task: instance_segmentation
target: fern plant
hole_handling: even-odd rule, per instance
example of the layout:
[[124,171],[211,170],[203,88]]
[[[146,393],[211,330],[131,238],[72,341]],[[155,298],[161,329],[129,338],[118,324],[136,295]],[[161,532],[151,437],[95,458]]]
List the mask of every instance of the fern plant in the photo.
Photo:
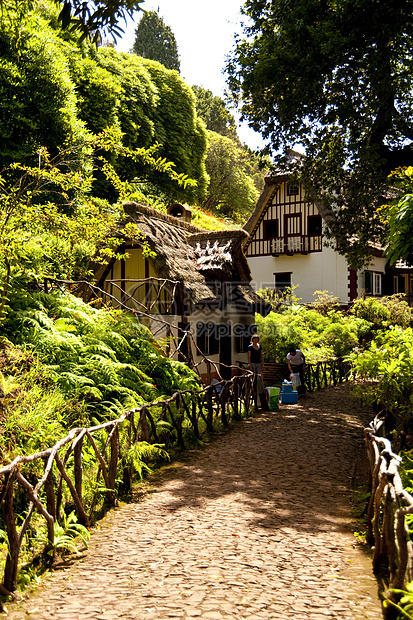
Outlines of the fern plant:
[[161,444],[151,444],[145,441],[141,441],[131,446],[130,446],[124,458],[124,465],[131,467],[134,473],[136,473],[141,481],[145,474],[152,473],[153,469],[150,465],[150,463],[157,462],[161,460],[169,460],[170,458],[168,453]]
[[76,521],[77,519],[74,511],[67,515],[63,513],[61,524],[55,522],[54,527],[54,539],[51,545],[45,532],[41,532],[40,537],[39,536],[41,542],[51,547],[47,553],[53,557],[56,552],[63,553],[74,553],[78,554],[79,550],[76,543],[80,540],[87,549],[90,538],[90,534],[86,527]]
[[130,315],[105,308],[97,309],[68,294],[38,292],[12,302],[6,323],[7,335],[15,344],[29,346],[44,366],[46,375],[67,397],[81,399],[86,403],[89,414],[104,420],[113,413],[119,414],[128,407],[135,407],[170,395],[177,390],[198,388],[198,381],[194,373],[185,366],[163,357],[155,347],[149,332]]

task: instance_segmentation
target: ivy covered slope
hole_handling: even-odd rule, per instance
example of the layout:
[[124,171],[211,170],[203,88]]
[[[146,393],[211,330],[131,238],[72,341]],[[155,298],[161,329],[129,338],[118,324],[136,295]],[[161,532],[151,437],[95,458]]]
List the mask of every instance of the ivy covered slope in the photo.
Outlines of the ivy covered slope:
[[164,357],[156,346],[151,334],[131,314],[106,308],[97,309],[70,294],[37,292],[23,296],[20,292],[12,302],[4,326],[0,360],[1,397],[0,401],[1,447],[0,457],[3,462],[19,451],[30,453],[43,447],[51,445],[71,427],[87,426],[109,419],[116,419],[127,409],[170,395],[176,390],[200,389],[196,375],[184,365]]

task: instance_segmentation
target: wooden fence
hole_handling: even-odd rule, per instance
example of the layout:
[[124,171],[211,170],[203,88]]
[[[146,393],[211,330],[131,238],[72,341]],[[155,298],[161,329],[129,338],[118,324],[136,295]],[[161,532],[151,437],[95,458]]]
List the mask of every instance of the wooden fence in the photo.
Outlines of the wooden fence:
[[[366,538],[370,546],[374,546],[373,561],[373,570],[389,584],[385,595],[390,601],[397,602],[400,598],[400,593],[392,592],[393,589],[400,589],[413,579],[412,569],[413,557],[413,549],[406,520],[406,515],[413,514],[413,498],[403,487],[399,471],[402,460],[400,456],[392,452],[391,442],[387,439],[377,435],[383,424],[383,420],[376,417],[365,430],[365,437],[370,464],[371,494],[367,512],[368,526]],[[387,609],[387,617],[394,617],[394,609],[390,605]]]
[[[129,488],[135,471],[127,455],[141,442],[185,448],[187,433],[198,439],[204,430],[213,431],[218,421],[225,427],[232,420],[240,420],[244,412],[249,412],[251,405],[257,402],[254,390],[254,375],[248,372],[197,391],[176,392],[168,399],[151,403],[125,412],[119,419],[88,428],[74,428],[52,447],[28,456],[18,456],[8,465],[0,469],[0,508],[3,512],[9,548],[5,564],[3,586],[0,586],[0,594],[11,594],[16,588],[19,559],[32,518],[36,511],[45,520],[47,531],[47,543],[41,553],[54,552],[55,524],[60,522],[65,506],[64,496],[74,508],[79,522],[88,527],[95,520],[97,500],[103,496],[106,509],[115,504],[119,485]],[[22,523],[19,528],[16,524],[17,510]],[[95,478],[91,493],[91,470]],[[85,492],[86,468],[88,473],[87,487]],[[87,463],[83,458],[87,451]]]
[[[347,381],[350,375],[351,367],[350,363],[344,361],[340,358],[314,363],[306,363],[304,371],[305,384],[308,392],[312,392]],[[270,363],[266,362],[264,368],[264,381],[266,385],[281,383],[284,379],[288,379],[290,374],[288,367],[286,363]]]
[[[223,380],[198,391],[177,392],[169,398],[126,411],[119,419],[88,428],[75,428],[49,449],[27,456],[18,456],[8,465],[0,468],[0,506],[5,524],[9,548],[5,564],[3,584],[0,588],[0,594],[11,594],[16,588],[19,558],[35,512],[44,519],[48,541],[41,553],[54,552],[55,524],[60,522],[65,508],[65,496],[74,509],[79,523],[88,526],[92,524],[103,500],[106,509],[116,504],[119,487],[129,488],[135,472],[127,453],[141,442],[165,445],[166,449],[175,446],[184,449],[188,432],[198,440],[204,430],[213,431],[218,421],[225,427],[232,420],[240,420],[244,411],[248,413],[252,405],[257,409],[257,399],[253,373],[237,370],[238,375],[227,381]],[[347,379],[348,369],[341,361],[306,365],[306,386],[311,392]],[[17,509],[22,522],[20,526],[15,525]],[[87,465],[83,460],[87,452]],[[89,488],[85,492],[85,479]]]

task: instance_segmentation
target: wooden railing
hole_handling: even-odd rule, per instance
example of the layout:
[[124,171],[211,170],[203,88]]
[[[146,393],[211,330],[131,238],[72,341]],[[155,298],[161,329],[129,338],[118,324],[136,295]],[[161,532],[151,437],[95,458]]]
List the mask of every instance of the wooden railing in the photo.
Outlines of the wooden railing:
[[337,358],[330,360],[324,361],[313,364],[310,363],[305,365],[304,374],[307,391],[311,392],[342,383],[350,378],[351,364],[342,360],[341,358]]
[[[168,399],[151,403],[127,411],[118,419],[89,428],[75,428],[53,446],[38,453],[27,456],[18,456],[9,464],[0,468],[0,507],[5,524],[9,548],[5,565],[3,585],[0,589],[0,594],[11,594],[16,588],[19,558],[35,510],[46,522],[48,543],[41,553],[53,552],[55,524],[60,522],[65,507],[64,497],[68,497],[68,503],[74,507],[79,523],[88,526],[93,523],[97,510],[98,499],[103,497],[105,508],[115,505],[119,486],[130,488],[134,473],[128,453],[140,442],[163,445],[167,449],[174,444],[183,449],[186,444],[185,434],[189,432],[196,438],[200,438],[203,431],[212,432],[218,422],[225,426],[232,420],[240,420],[243,413],[249,413],[252,403],[256,403],[254,391],[254,374],[247,372],[228,381],[222,381],[198,391],[177,392]],[[16,523],[17,509],[22,523],[19,528]],[[87,451],[86,463],[83,457]],[[87,482],[85,472],[86,468],[88,473]]]
[[[351,367],[350,363],[344,361],[340,358],[314,363],[306,363],[304,371],[305,384],[308,392],[311,392],[335,385],[347,381],[350,375]],[[264,366],[264,380],[267,386],[272,383],[279,383],[289,378],[290,372],[286,363],[270,363],[266,362]],[[244,367],[248,366],[244,363]]]
[[[406,514],[413,514],[413,498],[403,487],[399,471],[402,460],[400,456],[392,452],[391,442],[387,439],[377,435],[384,421],[376,417],[365,430],[365,437],[370,464],[371,494],[367,514],[367,523],[368,527],[366,537],[368,544],[374,548],[373,557],[373,571],[384,579],[387,584],[387,591],[383,594],[391,601],[397,602],[400,598],[400,594],[393,590],[401,589],[413,579],[412,569],[413,557],[413,550],[406,519]],[[387,617],[393,617],[394,610],[391,606],[387,608]]]

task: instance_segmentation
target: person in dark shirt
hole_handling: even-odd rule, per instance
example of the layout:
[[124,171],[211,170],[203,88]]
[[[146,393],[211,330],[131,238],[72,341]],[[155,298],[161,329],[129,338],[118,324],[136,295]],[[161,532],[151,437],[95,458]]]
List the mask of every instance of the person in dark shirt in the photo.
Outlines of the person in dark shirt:
[[268,408],[268,405],[266,393],[264,388],[263,375],[264,360],[262,347],[259,341],[259,335],[252,335],[251,342],[247,349],[248,353],[248,359],[250,370],[255,373],[255,378],[254,382],[257,394],[260,401],[262,410],[267,412]]
[[248,359],[250,370],[257,374],[262,376],[264,363],[263,350],[261,345],[258,340],[260,340],[258,335],[253,335],[247,349],[248,353]]

